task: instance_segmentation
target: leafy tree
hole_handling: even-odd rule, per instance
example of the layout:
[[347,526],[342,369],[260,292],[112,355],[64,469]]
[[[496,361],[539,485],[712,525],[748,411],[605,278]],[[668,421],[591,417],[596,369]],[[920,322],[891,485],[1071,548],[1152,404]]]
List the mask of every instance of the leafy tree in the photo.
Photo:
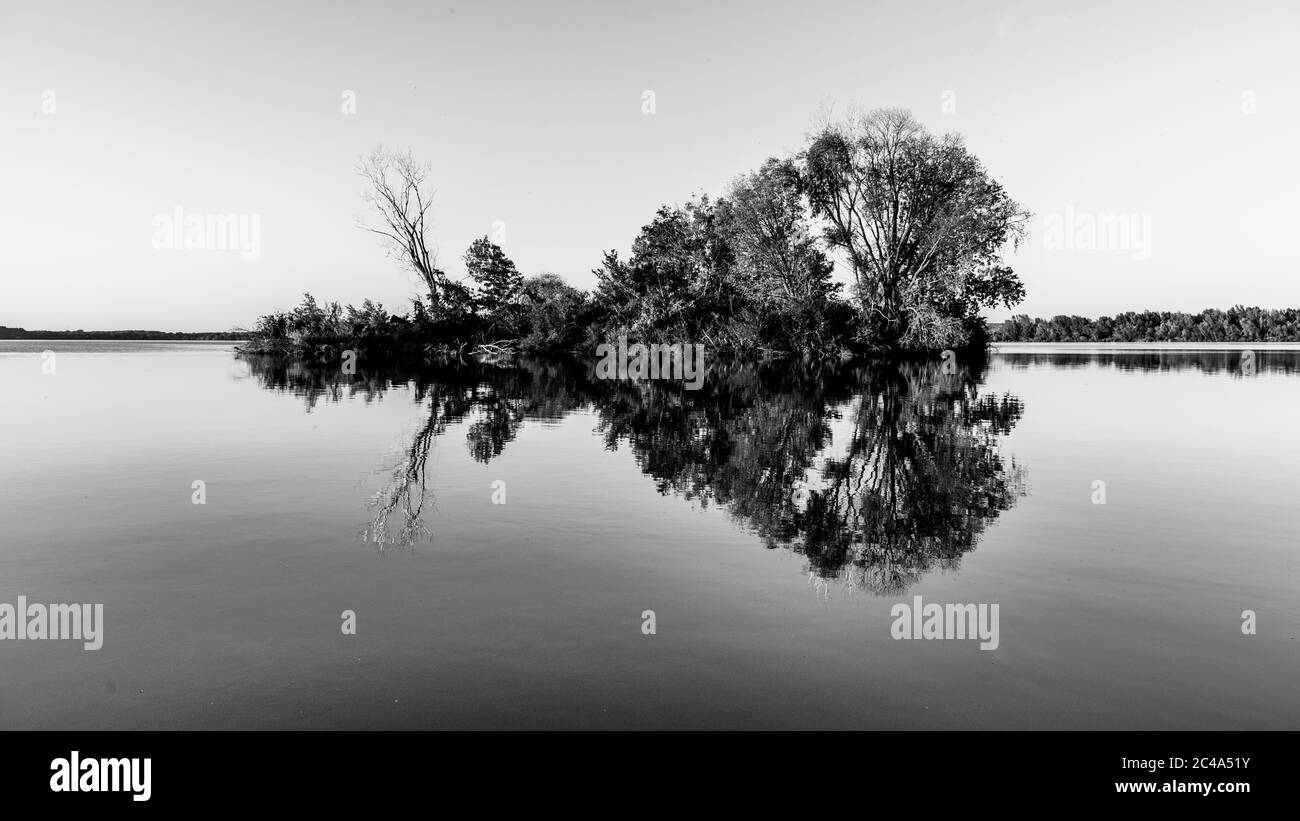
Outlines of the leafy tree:
[[464,257],[464,262],[469,276],[476,284],[475,300],[478,306],[488,313],[497,312],[510,303],[519,292],[523,283],[523,277],[517,270],[513,261],[508,258],[500,247],[485,236],[471,243]]
[[817,248],[809,230],[806,209],[799,191],[798,172],[791,161],[769,158],[758,171],[737,178],[728,189],[727,197],[719,208],[725,212],[725,230],[739,262],[747,271],[749,283],[759,288],[759,297],[765,301],[788,304],[825,299],[834,290],[830,282],[832,267],[830,260]]
[[729,187],[726,198],[718,204],[724,234],[731,247],[739,270],[738,279],[761,322],[760,334],[764,347],[782,350],[824,350],[831,346],[837,333],[834,320],[839,285],[830,281],[834,263],[819,249],[809,227],[807,208],[800,193],[798,172],[792,161],[769,158],[758,171],[737,178]]
[[630,258],[624,263],[615,251],[607,252],[601,266],[593,272],[599,282],[595,298],[609,309],[606,331],[626,333],[632,338],[650,341],[690,340],[697,329],[694,320],[699,309],[693,299],[705,281],[704,269],[708,252],[700,221],[708,216],[705,211],[662,206],[634,240]]
[[857,297],[868,318],[867,332],[874,344],[891,349],[948,347],[966,342],[979,308],[1002,304],[1010,307],[1024,298],[1024,288],[1010,268],[1001,264],[999,253],[1008,241],[1020,241],[1028,215],[1010,198],[955,135],[934,138],[906,110],[882,109],[824,124],[802,154],[803,184],[814,213],[825,221],[825,237],[829,244],[846,255],[855,279]]
[[472,242],[463,258],[469,277],[476,285],[468,304],[463,305],[465,310],[476,313],[481,317],[483,341],[495,343],[513,341],[519,337],[521,310],[516,303],[523,283],[523,277],[500,247],[484,236]]
[[699,342],[715,352],[815,351],[824,353],[836,344],[831,328],[847,324],[834,296],[838,286],[830,282],[831,264],[809,233],[790,164],[773,160],[759,172],[736,180],[728,198],[714,201],[705,196],[681,207],[663,206],[634,240],[630,257],[625,261],[611,250],[595,273],[599,284],[594,301],[607,312],[600,334],[607,338],[618,332],[638,340]]
[[547,273],[526,279],[522,286],[523,325],[526,330],[519,346],[524,351],[556,351],[573,349],[581,343],[586,326],[592,317],[592,304],[586,292],[570,286],[555,274]]

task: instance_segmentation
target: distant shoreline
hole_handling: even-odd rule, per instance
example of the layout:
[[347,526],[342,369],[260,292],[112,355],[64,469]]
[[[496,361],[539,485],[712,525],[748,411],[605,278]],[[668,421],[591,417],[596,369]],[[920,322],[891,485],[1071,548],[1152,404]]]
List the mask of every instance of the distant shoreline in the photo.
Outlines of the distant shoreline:
[[1131,351],[1149,351],[1156,350],[1183,351],[1242,350],[1247,349],[1260,351],[1275,350],[1300,350],[1300,342],[1250,342],[1246,341],[1220,342],[1135,341],[1131,342],[1053,342],[1049,341],[1035,342],[1008,342],[992,341],[989,348],[994,351],[1041,350],[1048,348],[1059,348],[1072,350]]
[[31,330],[0,326],[0,339],[17,340],[138,341],[229,341],[234,342],[245,341],[250,338],[250,334],[242,332],[171,332],[144,330],[88,331],[81,330],[60,332],[47,330]]

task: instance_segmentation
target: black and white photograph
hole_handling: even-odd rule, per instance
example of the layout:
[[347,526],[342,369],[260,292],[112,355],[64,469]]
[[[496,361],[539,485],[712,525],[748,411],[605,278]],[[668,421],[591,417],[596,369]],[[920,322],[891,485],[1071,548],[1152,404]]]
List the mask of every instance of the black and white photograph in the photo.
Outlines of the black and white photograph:
[[[1300,754],[1300,128],[1300,4],[1287,0],[1068,3],[1021,0],[451,0],[0,1],[0,732],[5,783],[51,809],[199,807],[209,787],[251,808],[311,755],[360,767],[316,777],[302,801],[422,791],[412,761],[459,757],[438,775],[445,790],[518,754],[537,779],[549,767],[607,767],[628,777],[749,757],[791,771],[791,789],[960,790],[980,785],[1015,805],[1041,786],[1057,803],[1235,812],[1284,790]],[[830,759],[871,776],[832,775]]]

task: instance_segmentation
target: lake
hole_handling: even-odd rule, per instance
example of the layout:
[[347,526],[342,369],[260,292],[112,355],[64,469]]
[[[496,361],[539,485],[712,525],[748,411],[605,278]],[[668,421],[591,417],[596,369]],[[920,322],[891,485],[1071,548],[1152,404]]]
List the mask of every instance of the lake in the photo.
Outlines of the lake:
[[[1240,350],[1106,349],[1020,345],[996,350],[986,362],[825,365],[711,363],[703,387],[596,379],[590,362],[538,361],[341,369],[236,357],[228,343],[0,342],[0,602],[102,603],[103,648],[86,651],[80,641],[0,640],[0,729],[275,728],[1300,728],[1300,429],[1300,350],[1256,348],[1254,367],[1243,371]],[[922,603],[997,605],[997,648],[966,638],[898,639],[897,607]]]

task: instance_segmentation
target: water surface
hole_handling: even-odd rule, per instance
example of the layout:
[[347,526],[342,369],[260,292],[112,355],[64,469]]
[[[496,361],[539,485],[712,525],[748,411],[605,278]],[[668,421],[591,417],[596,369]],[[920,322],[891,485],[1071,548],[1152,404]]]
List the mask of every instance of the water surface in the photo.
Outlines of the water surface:
[[[936,364],[713,366],[700,392],[666,382],[599,382],[584,362],[471,363],[361,372],[235,358],[228,344],[39,342],[0,343],[0,601],[103,602],[105,647],[89,653],[77,642],[0,642],[0,728],[252,728],[647,727],[830,728],[1300,728],[1300,605],[1299,433],[1291,422],[1300,403],[1300,351],[1259,350],[1255,374],[1242,374],[1238,350],[1128,351],[1014,347],[946,376]],[[928,602],[1000,604],[1000,647],[986,652],[970,641],[894,641],[890,607],[918,595]],[[358,635],[341,634],[341,611],[356,611]],[[1258,635],[1242,635],[1241,612],[1256,611]],[[655,612],[656,635],[642,634],[643,611]],[[205,482],[206,504],[192,504],[194,481]],[[1105,482],[1106,504],[1094,504],[1096,481]]]

